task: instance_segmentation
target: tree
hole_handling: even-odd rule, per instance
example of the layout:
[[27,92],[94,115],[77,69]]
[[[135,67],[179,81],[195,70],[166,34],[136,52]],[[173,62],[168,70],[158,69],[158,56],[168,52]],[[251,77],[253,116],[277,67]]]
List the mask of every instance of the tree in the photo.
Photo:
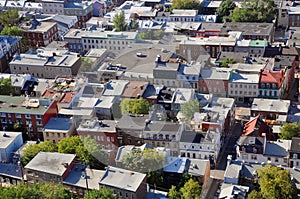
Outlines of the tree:
[[8,95],[16,93],[14,91],[14,89],[11,83],[11,79],[10,78],[6,78],[4,79],[0,79],[0,95]]
[[119,13],[114,16],[114,21],[113,19],[114,25],[114,29],[115,27],[116,31],[125,31],[127,26],[125,20],[125,15],[123,11]]
[[172,3],[172,5],[171,9],[189,9],[198,10],[198,11],[200,14],[202,10],[202,6],[199,1],[193,0],[173,0]]
[[91,190],[85,194],[84,199],[115,199],[118,198],[114,195],[112,190],[104,187],[103,187],[99,190]]
[[290,199],[294,199],[298,198],[297,195],[297,189],[291,179],[290,172],[287,170],[282,169],[278,167],[269,164],[262,168],[263,169],[258,169],[258,173],[260,189],[260,193],[263,198],[268,199],[276,199],[281,198]]
[[76,154],[78,158],[78,159],[81,163],[89,165],[94,168],[96,168],[103,169],[105,164],[107,164],[108,158],[106,154],[105,154],[103,150],[101,150],[96,141],[89,136],[87,137],[81,138],[78,136],[73,136],[71,137],[65,138],[60,141],[57,145],[59,153]]
[[25,51],[30,48],[28,46],[29,42],[28,39],[25,37],[24,32],[22,29],[16,26],[5,26],[2,30],[0,34],[3,35],[13,36],[17,36],[22,37],[21,44],[21,50],[23,51]]
[[55,184],[51,183],[45,184],[36,184],[30,185],[23,183],[14,186],[4,187],[0,187],[0,192],[1,198],[38,198],[53,199],[51,198],[69,199],[74,198],[71,193],[69,189],[65,188],[60,184]]
[[7,10],[3,12],[0,13],[0,24],[3,26],[14,26],[18,25],[18,22],[20,22],[19,14],[18,13],[18,9],[13,9],[11,10]]
[[183,187],[179,188],[179,190],[178,191],[178,187],[172,186],[168,193],[168,197],[172,199],[196,199],[200,198],[201,190],[201,186],[198,184],[199,183],[191,178],[185,183]]
[[181,111],[184,116],[186,120],[190,121],[194,116],[195,112],[199,112],[201,108],[201,105],[199,101],[197,100],[190,100],[192,101],[185,102],[182,107],[181,110]]
[[282,127],[280,128],[280,132],[279,136],[281,139],[288,140],[292,139],[292,137],[294,137],[298,135],[299,135],[300,131],[300,124],[296,122],[292,123],[284,123]]
[[227,58],[222,62],[221,67],[228,67],[229,64],[234,64],[235,63],[235,59],[233,58]]
[[150,106],[149,102],[146,100],[141,98],[139,99],[129,99],[127,98],[123,100],[120,105],[122,114],[130,113],[133,114],[148,114]]
[[161,40],[165,34],[165,32],[164,31],[159,29],[160,30],[147,30],[143,32],[139,33],[138,38],[141,40]]
[[221,3],[221,4],[217,9],[217,13],[223,20],[224,23],[225,19],[227,19],[236,6],[236,4],[231,0],[226,0]]
[[251,191],[247,198],[248,199],[262,199],[262,197],[260,193],[261,192],[259,192],[255,190]]
[[40,142],[39,144],[35,144],[27,146],[24,151],[24,154],[22,158],[22,163],[23,165],[27,165],[39,152],[57,152],[57,147],[53,142],[49,141],[44,141],[46,142]]
[[266,22],[271,23],[274,19],[276,15],[277,11],[277,7],[273,0],[252,0],[249,2],[243,2],[241,8],[236,7],[230,15],[229,19],[233,22]]

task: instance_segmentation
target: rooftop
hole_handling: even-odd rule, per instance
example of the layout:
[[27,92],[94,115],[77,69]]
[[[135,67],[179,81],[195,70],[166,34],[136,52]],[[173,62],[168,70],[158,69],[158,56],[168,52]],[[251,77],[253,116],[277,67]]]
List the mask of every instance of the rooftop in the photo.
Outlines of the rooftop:
[[30,21],[32,22],[26,22],[21,25],[21,28],[26,32],[37,32],[44,33],[51,29],[52,27],[57,25],[57,23],[55,22],[42,22],[35,20]]
[[73,124],[71,119],[69,118],[60,118],[52,117],[44,127],[44,131],[51,132],[58,132],[56,131],[64,132],[68,132],[72,126]]
[[87,132],[85,131],[97,133],[99,132],[110,133],[116,133],[116,128],[115,130],[116,124],[117,123],[113,120],[100,120],[102,121],[94,120],[83,120],[80,125],[77,129],[78,133],[79,131],[82,132],[82,131]]
[[258,84],[259,80],[259,74],[246,74],[234,72],[233,71],[231,77],[229,81],[231,83],[249,83]]
[[275,156],[284,158],[288,156],[291,145],[291,140],[276,140],[278,141],[271,142],[267,142],[266,145],[264,153],[265,156]]
[[290,150],[293,152],[295,152],[299,153],[300,151],[300,146],[299,148],[300,144],[300,137],[293,137],[292,139],[291,146]]
[[186,158],[178,157],[167,157],[167,162],[166,166],[164,166],[163,170],[164,172],[177,173],[182,173],[186,172],[188,167],[186,167],[190,165],[190,160]]
[[99,183],[101,185],[105,185],[109,187],[113,187],[133,192],[136,192],[139,187],[140,187],[143,182],[144,184],[144,179],[146,178],[146,174],[144,174],[115,167],[109,166],[106,170],[103,176],[100,180]]
[[64,165],[65,163],[69,165],[73,162],[76,156],[75,154],[65,154],[54,152],[39,152],[25,167],[25,169],[29,169],[42,172],[51,174],[61,176],[64,174],[67,169]]
[[201,76],[203,79],[218,80],[229,80],[230,74],[230,69],[223,68],[221,69],[205,69],[201,70]]
[[129,82],[130,81],[124,80],[112,80],[108,82],[105,86],[103,90],[103,93],[101,93],[105,96],[121,96],[123,93],[125,89]]
[[241,31],[244,36],[247,35],[259,35],[270,36],[272,33],[274,26],[272,23],[253,23],[247,22],[249,23],[235,22],[226,22],[225,24],[224,22],[222,29],[221,27],[221,32],[223,33],[227,33],[230,31]]
[[13,143],[16,138],[17,137],[21,135],[23,133],[19,132],[12,132],[0,131],[0,149],[6,149],[9,145]]
[[251,111],[255,111],[270,112],[277,112],[285,114],[287,114],[290,106],[290,101],[288,100],[270,99],[256,98],[255,97],[251,107]]

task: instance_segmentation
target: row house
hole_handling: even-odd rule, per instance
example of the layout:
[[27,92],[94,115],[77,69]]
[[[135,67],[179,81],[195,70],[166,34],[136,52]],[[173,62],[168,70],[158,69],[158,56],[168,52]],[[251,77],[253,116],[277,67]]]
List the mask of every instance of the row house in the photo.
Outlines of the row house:
[[85,31],[76,29],[72,29],[64,36],[64,40],[69,43],[68,44],[68,50],[82,53],[87,52],[91,49],[97,49],[104,48],[110,50],[120,51],[124,49],[129,45],[136,42],[137,38],[137,33],[135,32],[123,32],[103,31],[95,30],[89,31]]
[[5,129],[9,126],[11,126],[16,123],[19,123],[22,127],[26,128],[29,133],[29,139],[43,139],[43,128],[47,123],[51,117],[55,117],[57,114],[57,110],[56,101],[52,99],[38,98],[32,98],[21,96],[6,96],[2,95],[4,96],[0,96],[0,100],[1,102],[0,106],[1,108],[0,112],[1,122],[1,128]]
[[284,94],[283,83],[285,78],[284,75],[284,70],[277,71],[269,70],[262,70],[260,74],[259,85],[259,92],[258,97],[265,98],[277,99],[281,99],[282,98]]
[[210,130],[205,133],[200,133],[192,131],[186,131],[182,132],[179,143],[179,152],[181,157],[185,157],[193,159],[199,159],[210,160],[211,167],[212,166],[214,166],[218,157],[220,150],[221,145],[220,140],[220,133],[217,131]]
[[25,174],[27,178],[27,182],[30,184],[47,183],[53,182],[54,183],[62,183],[66,178],[69,174],[75,163],[75,159],[76,155],[74,154],[65,154],[54,152],[55,153],[49,152],[40,152],[24,167],[25,171]]
[[237,101],[242,102],[252,102],[254,98],[258,96],[258,92],[259,74],[250,74],[240,73],[232,71],[231,74],[230,78],[228,82],[228,96],[231,97],[235,98]]
[[14,37],[1,35],[0,38],[0,72],[7,72],[7,71],[9,67],[9,63],[13,58],[13,57],[16,53],[20,53],[22,49],[21,48],[21,37]]
[[66,2],[66,0],[54,0],[56,1],[48,0],[42,0],[41,2],[44,15],[45,14],[56,14],[63,15],[64,13],[64,9]]
[[184,125],[180,125],[180,124],[161,121],[147,121],[147,122],[144,129],[143,130],[143,134],[144,142],[149,145],[153,147],[165,147],[169,149],[172,156],[178,156],[178,142],[182,133],[184,129]]
[[198,10],[185,10],[175,9],[170,12],[157,12],[155,18],[155,20],[159,21],[168,22],[192,22],[196,21],[196,18],[198,14]]
[[32,20],[21,25],[22,30],[23,28],[25,38],[26,38],[29,43],[28,45],[33,49],[35,49],[42,46],[44,47],[46,46],[53,41],[56,41],[58,38],[58,27],[56,22],[41,22],[35,19]]
[[228,92],[228,83],[231,74],[229,69],[223,68],[213,68],[209,69],[202,69],[200,74],[199,85],[199,91],[202,93],[210,93],[218,97],[226,97]]
[[62,51],[54,50],[38,49],[35,54],[23,54],[15,55],[13,59],[9,64],[10,68],[10,72],[14,74],[31,74],[31,76],[43,78],[54,78],[58,76],[70,77],[77,75],[78,72],[81,65],[81,59],[77,53],[73,53],[63,50]]
[[268,46],[268,42],[265,40],[244,40],[244,39],[242,40],[237,42],[237,46],[235,48],[235,52],[241,52],[248,53],[248,55],[255,57],[259,56],[263,56],[265,52],[266,47]]

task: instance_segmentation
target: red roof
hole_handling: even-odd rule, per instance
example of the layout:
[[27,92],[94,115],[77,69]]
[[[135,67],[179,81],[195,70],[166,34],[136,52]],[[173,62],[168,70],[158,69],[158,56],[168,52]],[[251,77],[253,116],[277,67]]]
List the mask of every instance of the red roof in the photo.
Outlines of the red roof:
[[284,74],[283,70],[279,71],[265,70],[264,69],[261,73],[260,79],[260,83],[277,83],[277,88],[280,88],[284,80]]
[[253,119],[248,122],[244,125],[244,128],[242,136],[246,136],[252,133],[255,129],[255,127],[259,118],[259,115],[257,116]]

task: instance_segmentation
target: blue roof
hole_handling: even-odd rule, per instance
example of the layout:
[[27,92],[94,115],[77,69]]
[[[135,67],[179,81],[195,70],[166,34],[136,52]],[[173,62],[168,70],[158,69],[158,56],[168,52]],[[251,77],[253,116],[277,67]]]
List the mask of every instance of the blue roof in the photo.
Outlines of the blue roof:
[[56,130],[67,131],[71,128],[72,124],[72,120],[69,118],[60,118],[52,117],[54,118],[50,118],[50,119],[46,125],[45,125],[44,129],[49,130]]

